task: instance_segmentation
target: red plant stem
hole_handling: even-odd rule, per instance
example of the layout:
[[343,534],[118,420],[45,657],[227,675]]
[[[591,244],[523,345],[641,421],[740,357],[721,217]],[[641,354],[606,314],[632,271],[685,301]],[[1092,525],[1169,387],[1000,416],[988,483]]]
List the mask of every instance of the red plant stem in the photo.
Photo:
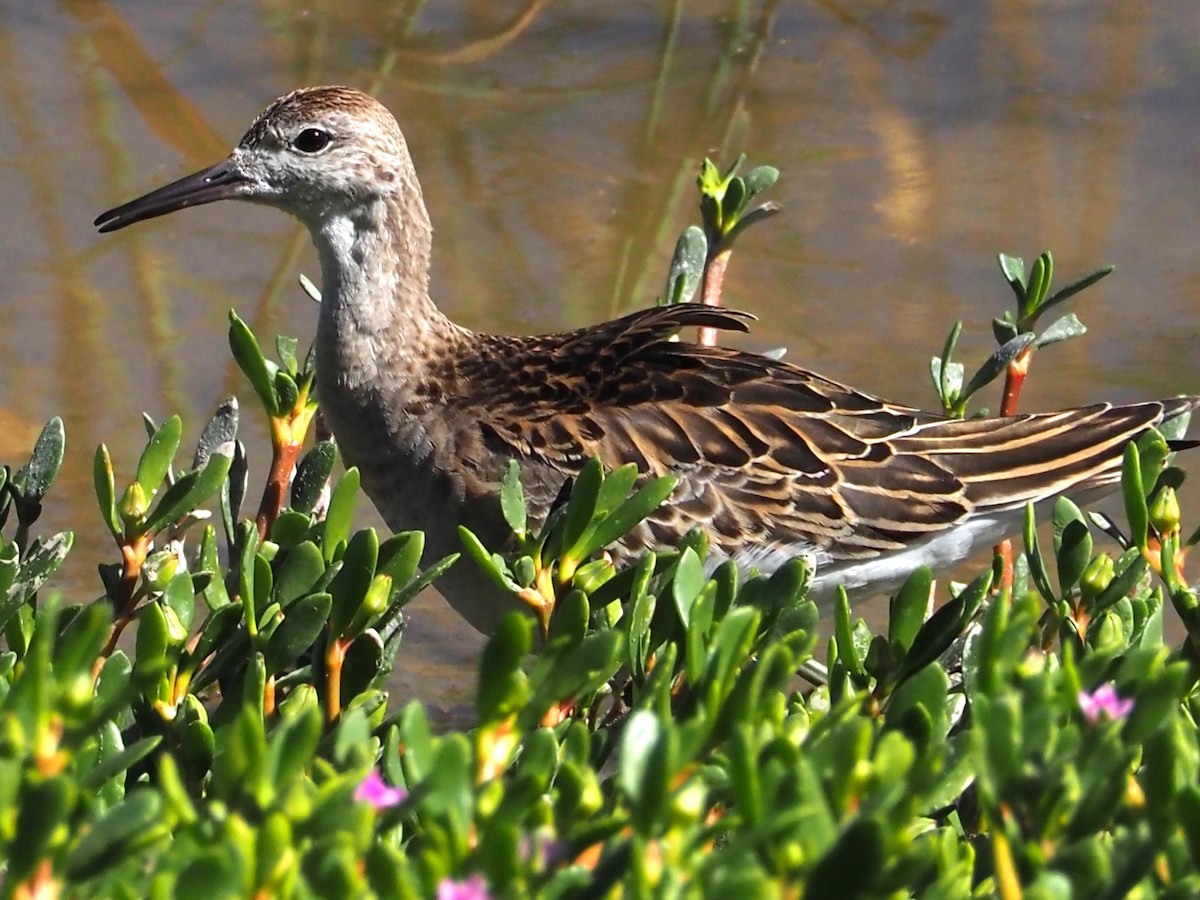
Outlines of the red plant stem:
[[270,528],[281,512],[287,488],[290,482],[297,458],[302,447],[300,442],[278,438],[273,441],[273,457],[271,469],[264,490],[263,495],[256,518],[256,524],[260,541],[265,540]]
[[276,707],[276,693],[275,676],[272,675],[267,678],[264,688],[263,711],[264,716],[268,717],[274,714]]
[[122,571],[120,581],[120,595],[112,598],[114,618],[108,638],[100,654],[100,659],[106,659],[111,656],[123,631],[132,620],[137,584],[142,566],[149,552],[151,544],[150,536],[143,534],[129,540],[122,541],[120,545],[122,557]]
[[1024,349],[1008,364],[999,415],[1005,417],[1016,415],[1019,398],[1024,382],[1028,373],[1033,353],[1033,347],[1029,346]]
[[[1033,353],[1033,347],[1029,346],[1020,352],[1008,365],[999,413],[1001,417],[1015,416],[1021,391],[1028,373]],[[994,547],[994,553],[1002,558],[1001,580],[997,590],[1011,592],[1013,584],[1013,566],[1014,560],[1011,540],[1005,539]]]
[[[706,262],[701,301],[704,305],[716,306],[722,305],[720,300],[724,276],[731,252],[731,247],[720,250]],[[702,327],[699,331],[699,343],[703,346],[717,346],[717,330],[710,327]]]
[[347,647],[340,638],[332,638],[326,656],[326,716],[327,724],[333,724],[340,716],[341,675]]

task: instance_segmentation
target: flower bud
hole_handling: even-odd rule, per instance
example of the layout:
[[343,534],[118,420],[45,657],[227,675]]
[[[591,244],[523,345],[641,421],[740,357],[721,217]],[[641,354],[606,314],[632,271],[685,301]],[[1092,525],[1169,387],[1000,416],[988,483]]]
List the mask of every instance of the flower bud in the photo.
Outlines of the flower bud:
[[179,564],[179,558],[172,550],[166,549],[152,553],[142,565],[141,574],[144,582],[151,591],[163,591],[177,572]]
[[142,519],[148,510],[149,504],[145,493],[140,484],[135,481],[129,485],[118,504],[119,512],[123,522],[128,526]]
[[381,573],[374,576],[367,591],[360,609],[369,616],[378,615],[386,610],[390,599],[393,581],[392,576],[385,573]]
[[1120,619],[1110,610],[1105,610],[1098,620],[1093,620],[1088,629],[1087,636],[1087,643],[1097,650],[1114,649],[1123,649],[1126,643],[1126,637]]
[[1168,485],[1162,488],[1155,496],[1149,508],[1149,520],[1159,534],[1163,536],[1177,532],[1180,526],[1181,518],[1181,511],[1174,488]]
[[1080,588],[1084,597],[1090,600],[1097,597],[1108,588],[1114,577],[1114,564],[1112,559],[1108,554],[1102,553],[1093,558],[1085,569],[1080,581]]

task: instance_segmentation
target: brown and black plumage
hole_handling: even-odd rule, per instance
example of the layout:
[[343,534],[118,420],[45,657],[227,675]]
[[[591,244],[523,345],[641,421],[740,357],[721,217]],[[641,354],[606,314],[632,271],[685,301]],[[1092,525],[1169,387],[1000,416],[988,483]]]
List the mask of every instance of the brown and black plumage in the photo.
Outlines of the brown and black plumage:
[[[655,308],[564,334],[522,337],[476,334],[451,323],[429,299],[428,274],[432,230],[404,138],[390,113],[372,98],[349,88],[301,89],[280,99],[261,114],[226,161],[100,216],[96,223],[104,232],[192,205],[233,197],[283,208],[309,226],[322,263],[323,295],[316,340],[319,397],[347,464],[360,467],[365,489],[392,529],[424,529],[431,559],[458,550],[456,527],[464,523],[494,547],[506,538],[495,495],[508,460],[517,458],[534,516],[544,515],[564,484],[593,455],[610,467],[633,461],[647,477],[671,473],[680,480],[670,502],[628,536],[618,553],[671,543],[696,524],[706,528],[717,555],[766,572],[799,553],[817,563],[816,593],[825,596],[839,583],[858,594],[892,588],[917,564],[948,564],[1012,531],[1027,502],[1041,503],[1063,493],[1087,500],[1115,484],[1125,443],[1145,429],[1200,405],[1197,397],[962,422],[887,402],[793,365],[747,353],[671,340],[681,329],[702,326],[745,332],[750,315],[695,305]],[[450,603],[476,627],[487,631],[511,604],[467,564],[458,564],[439,584]]]

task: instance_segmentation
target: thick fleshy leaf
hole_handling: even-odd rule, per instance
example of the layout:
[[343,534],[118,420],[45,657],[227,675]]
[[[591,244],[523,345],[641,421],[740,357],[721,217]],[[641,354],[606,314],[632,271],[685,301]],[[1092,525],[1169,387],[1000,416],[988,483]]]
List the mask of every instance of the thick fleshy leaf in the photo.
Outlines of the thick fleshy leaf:
[[854,639],[849,601],[845,589],[839,586],[835,596],[834,609],[834,632],[836,637],[838,658],[845,666],[850,675],[860,679],[863,675],[862,663],[857,653]]
[[93,463],[93,483],[102,519],[112,534],[116,537],[122,534],[123,528],[117,510],[117,503],[114,474],[110,455],[105,445],[101,444],[97,447]]
[[236,362],[261,400],[268,415],[279,415],[282,411],[279,405],[273,382],[273,373],[253,333],[245,323],[235,312],[230,311],[229,343]]
[[385,623],[399,616],[399,611],[418,594],[427,587],[432,584],[447,570],[459,560],[460,554],[452,554],[425,568],[419,576],[400,587],[394,589],[390,602],[390,607],[381,620],[375,623],[375,628],[386,638]]
[[721,200],[721,215],[723,231],[727,231],[736,224],[747,201],[747,192],[744,180],[739,177],[734,177],[729,180]]
[[669,783],[673,774],[678,739],[676,733],[647,710],[639,710],[628,720],[621,738],[620,758],[622,763],[617,775],[618,786],[631,804],[635,828],[649,832],[666,810],[669,797]]
[[141,739],[116,753],[103,759],[99,764],[87,770],[81,780],[81,786],[90,790],[96,790],[106,781],[126,771],[154,751],[162,741],[162,735],[153,735]]
[[750,170],[744,177],[746,189],[749,196],[752,197],[770,188],[778,181],[780,173],[777,168],[767,165],[760,165]]
[[341,567],[330,583],[329,590],[333,597],[333,609],[330,619],[330,627],[333,635],[341,635],[354,619],[363,603],[375,573],[379,549],[378,537],[374,529],[365,529],[356,533],[349,542],[341,561]]
[[1056,554],[1057,567],[1060,589],[1064,593],[1074,588],[1081,578],[1091,559],[1093,543],[1090,532],[1081,517],[1067,523],[1059,539],[1060,547]]
[[333,469],[337,456],[336,446],[333,440],[317,442],[303,458],[297,467],[291,490],[291,508],[304,513],[313,513]]
[[1021,313],[1023,317],[1039,311],[1041,305],[1046,296],[1053,273],[1053,260],[1050,252],[1043,252],[1034,262],[1030,270],[1026,288],[1026,297],[1021,309]]
[[1011,318],[1011,313],[1006,313],[1004,318],[993,318],[992,325],[993,334],[998,344],[1002,345],[1018,335],[1019,331],[1015,323]]
[[525,677],[520,668],[521,661],[531,649],[531,620],[519,613],[514,612],[504,616],[485,648],[480,662],[476,704],[476,714],[480,725],[493,724],[503,719],[510,713],[518,711],[526,701],[527,689]]
[[677,483],[675,476],[664,476],[646,484],[595,525],[586,542],[586,556],[617,541],[658,508],[670,495]]
[[[4,626],[13,614],[33,596],[61,565],[69,553],[73,544],[73,533],[63,532],[44,540],[39,538],[30,549],[25,559],[16,570],[0,604],[0,627]],[[0,587],[7,576],[7,572],[12,570],[17,554],[15,544],[9,543],[0,553]]]
[[305,541],[291,548],[277,570],[274,589],[274,596],[284,609],[314,588],[326,572],[326,564],[319,548],[312,541]]
[[201,433],[193,460],[192,469],[199,469],[205,465],[213,453],[221,452],[232,456],[232,449],[225,447],[236,439],[239,420],[239,405],[236,397],[230,396],[219,406]]
[[229,473],[232,461],[230,457],[220,452],[213,452],[202,470],[190,472],[180,478],[162,494],[161,498],[147,517],[144,526],[145,533],[152,534],[178,520],[204,502],[217,492]]
[[211,578],[202,590],[202,596],[211,611],[229,604],[230,598],[223,579],[224,573],[218,552],[215,529],[211,526],[205,526],[200,544],[199,565],[200,570],[211,574]]
[[374,685],[378,676],[385,671],[384,653],[385,649],[382,639],[373,629],[366,629],[356,636],[347,653],[342,672],[342,703],[347,704],[359,697]]
[[295,408],[299,395],[299,390],[295,380],[286,372],[281,369],[274,374],[273,385],[279,409],[285,413]]
[[143,788],[131,792],[122,803],[106,812],[83,836],[66,859],[66,872],[70,878],[81,880],[92,876],[152,842],[169,834],[168,827],[162,819],[162,803],[159,793],[153,789]]
[[1055,343],[1079,337],[1087,332],[1086,328],[1074,313],[1070,313],[1056,320],[1044,329],[1037,337],[1036,346],[1040,348]]
[[965,587],[959,595],[939,608],[925,623],[915,637],[897,676],[897,684],[939,658],[959,635],[978,610],[991,586],[993,577],[990,570],[978,577]]
[[961,363],[953,361],[944,364],[942,357],[935,356],[931,358],[931,375],[935,388],[944,407],[950,408],[957,404],[960,396],[965,375],[965,366]]
[[698,556],[689,548],[683,551],[676,564],[672,585],[672,596],[680,621],[685,629],[689,627],[691,609],[706,581],[702,564]]
[[1048,603],[1053,603],[1057,597],[1050,582],[1048,570],[1041,549],[1036,530],[1036,521],[1032,502],[1026,506],[1023,524],[1023,537],[1026,557],[1028,561],[1030,575],[1038,591]]
[[180,444],[182,433],[182,422],[179,416],[171,416],[155,432],[147,444],[140,458],[137,469],[137,480],[146,496],[153,496],[165,479]]
[[390,575],[395,585],[400,586],[407,584],[416,574],[424,548],[425,540],[423,532],[413,531],[394,534],[380,545],[378,556],[377,573]]
[[168,583],[163,593],[163,601],[175,614],[184,630],[190,630],[194,615],[195,607],[195,591],[193,579],[190,573],[186,569],[176,573]]
[[896,595],[892,598],[889,606],[888,633],[888,640],[902,650],[907,651],[930,612],[932,600],[933,571],[927,566],[921,566],[912,573]]
[[228,545],[233,552],[237,545],[237,523],[240,517],[241,505],[244,499],[248,483],[248,465],[245,448],[241,441],[233,441],[233,454],[228,475],[221,487],[220,498],[221,518]]
[[1108,586],[1095,600],[1092,614],[1098,614],[1128,595],[1149,570],[1149,564],[1144,555],[1134,546],[1123,553],[1114,564],[1114,576]]
[[1145,550],[1147,543],[1149,522],[1146,495],[1143,484],[1139,450],[1135,442],[1130,442],[1126,446],[1123,458],[1121,486],[1131,541],[1135,547]]
[[1076,294],[1099,281],[1111,273],[1115,267],[1110,264],[1102,267],[1092,272],[1075,282],[1059,290],[1049,297],[1041,304],[1040,312],[1044,314],[1049,309],[1060,304]]
[[629,497],[638,477],[637,466],[631,463],[614,468],[606,474],[597,495],[596,506],[596,515],[606,515],[614,510]]
[[1024,262],[1021,257],[1007,255],[999,252],[997,259],[1000,268],[1018,300],[1023,302],[1026,294],[1026,276]]
[[666,305],[691,302],[703,279],[704,270],[708,249],[707,240],[703,230],[697,226],[691,225],[682,232],[676,244],[668,275],[664,296]]
[[497,554],[491,554],[471,531],[463,526],[459,526],[458,533],[461,542],[468,557],[498,586],[513,593],[518,593],[522,587],[510,577],[503,559]]
[[1035,336],[1031,333],[1021,333],[994,351],[972,377],[962,391],[960,400],[964,400],[975,394],[980,389],[993,381],[1004,372],[1009,363],[1035,342]]
[[294,663],[304,651],[313,645],[329,617],[333,602],[332,596],[326,592],[303,596],[287,607],[283,620],[271,635],[264,653],[268,673],[278,673]]
[[29,501],[39,502],[45,497],[60,469],[63,459],[65,444],[65,433],[62,419],[56,416],[50,419],[43,428],[36,442],[28,462],[12,476],[12,484],[20,489],[21,496]]
[[593,457],[584,465],[574,483],[567,505],[563,528],[563,549],[578,561],[584,559],[589,553],[582,541],[592,522],[596,511],[596,503],[603,478],[602,466],[598,458]]
[[296,353],[298,338],[280,335],[275,340],[276,355],[284,370],[291,374],[297,374],[299,370],[299,364]]
[[524,496],[520,478],[519,466],[516,460],[509,460],[505,473],[501,483],[500,494],[501,509],[505,520],[511,530],[519,536],[524,536],[526,525],[526,513]]
[[342,546],[349,538],[360,482],[358,469],[353,467],[346,470],[332,492],[326,517],[322,548],[325,560],[329,562],[333,561],[341,551]]

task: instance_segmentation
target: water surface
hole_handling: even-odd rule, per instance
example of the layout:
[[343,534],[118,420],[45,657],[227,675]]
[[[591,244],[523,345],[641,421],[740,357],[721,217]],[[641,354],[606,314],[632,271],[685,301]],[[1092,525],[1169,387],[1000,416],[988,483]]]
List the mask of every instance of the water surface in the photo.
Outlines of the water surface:
[[[0,256],[5,263],[0,360],[0,459],[19,462],[46,417],[65,417],[70,451],[49,524],[78,528],[68,586],[87,595],[99,593],[94,564],[114,557],[90,495],[90,458],[103,440],[127,473],[141,445],[140,414],[183,414],[189,441],[230,391],[250,400],[225,351],[227,311],[235,308],[266,337],[280,331],[311,339],[316,311],[295,286],[297,273],[318,274],[306,235],[280,213],[218,204],[100,238],[89,226],[97,212],[223,156],[262,105],[304,83],[346,83],[372,90],[396,113],[407,134],[436,225],[434,293],[446,312],[470,328],[511,332],[552,331],[596,322],[654,302],[677,231],[696,218],[693,179],[703,156],[771,163],[784,172],[774,195],[784,212],[742,238],[729,270],[724,299],[761,319],[744,347],[786,346],[793,361],[902,402],[932,406],[927,364],[954,318],[967,321],[961,353],[977,361],[993,347],[987,323],[1010,299],[993,255],[1054,250],[1061,279],[1112,262],[1119,268],[1077,307],[1091,334],[1039,355],[1022,404],[1029,411],[1104,399],[1129,400],[1200,390],[1195,330],[1200,212],[1195,165],[1200,124],[1200,6],[1185,0],[872,4],[823,2],[513,2],[163,4],[0,1]],[[416,607],[396,686],[400,696],[421,695],[450,717],[463,716],[479,639],[431,595]],[[252,464],[266,467],[262,428],[247,421]]]

